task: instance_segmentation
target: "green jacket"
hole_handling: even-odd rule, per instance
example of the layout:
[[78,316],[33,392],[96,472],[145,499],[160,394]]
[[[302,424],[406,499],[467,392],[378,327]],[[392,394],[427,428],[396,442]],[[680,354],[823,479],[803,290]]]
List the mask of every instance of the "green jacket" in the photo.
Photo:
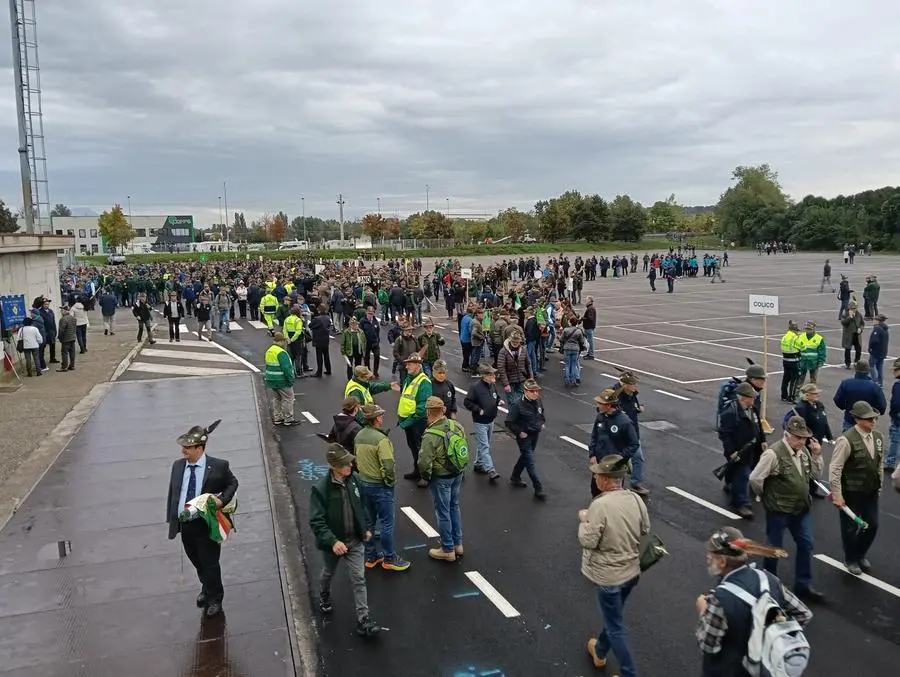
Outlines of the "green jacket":
[[428,363],[433,363],[439,359],[441,354],[440,347],[445,344],[443,337],[436,332],[430,336],[426,333],[421,334],[418,339],[418,344],[420,349],[427,345],[428,347],[422,357],[423,362]]
[[357,433],[354,443],[354,452],[360,479],[366,482],[383,484],[390,487],[395,486],[395,464],[392,444],[386,432],[370,425]]
[[[296,371],[290,356],[288,352],[279,346],[273,345],[267,351],[265,357],[265,364],[264,383],[269,388],[276,389],[291,388],[296,378]],[[280,350],[272,350],[276,348]]]
[[[317,549],[330,552],[337,541],[363,540],[366,530],[367,514],[365,504],[361,497],[357,481],[357,476],[353,474],[345,479],[343,485],[336,483],[330,470],[329,473],[314,484],[310,495],[309,514],[309,524],[315,537]],[[345,527],[343,515],[343,498],[346,491],[352,514],[352,524],[349,532]]]
[[877,281],[872,281],[867,284],[864,289],[864,297],[872,301],[877,302],[879,298],[880,292],[880,285]]
[[355,334],[348,329],[343,332],[341,342],[341,354],[349,357],[353,356],[352,340],[354,336],[358,336],[358,351],[357,355],[364,356],[366,353],[366,339],[363,330],[358,330]]
[[282,303],[277,306],[275,313],[275,317],[278,321],[279,325],[283,327],[285,320],[291,313],[291,306]]
[[[399,419],[399,427],[405,429],[417,421],[426,421],[427,417],[425,405],[428,398],[432,395],[433,391],[431,380],[426,378],[419,386],[416,395],[416,409],[414,414],[408,417]],[[401,386],[401,393],[414,377],[408,373]]]
[[[427,432],[423,436],[417,466],[422,479],[429,480],[434,477],[454,477],[460,473],[448,458],[446,444],[443,434],[449,431],[451,423],[448,419],[443,418],[429,426],[427,430],[437,430],[441,432],[440,436]],[[454,421],[454,424],[462,429],[461,425]],[[461,434],[466,435],[463,429]]]

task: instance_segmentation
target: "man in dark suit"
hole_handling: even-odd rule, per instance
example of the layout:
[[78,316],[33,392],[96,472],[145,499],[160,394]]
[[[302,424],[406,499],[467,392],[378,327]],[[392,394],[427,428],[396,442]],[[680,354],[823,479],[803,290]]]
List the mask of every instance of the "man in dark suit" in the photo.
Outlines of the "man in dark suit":
[[238,488],[238,481],[231,471],[227,461],[205,455],[205,448],[209,435],[221,421],[216,421],[207,428],[195,426],[176,440],[182,448],[182,458],[173,462],[167,501],[167,521],[169,525],[169,539],[173,539],[180,532],[184,551],[196,570],[203,589],[197,599],[197,606],[204,609],[206,616],[211,617],[221,613],[224,593],[219,562],[221,545],[210,538],[208,524],[202,517],[184,522],[179,522],[179,516],[187,502],[204,493],[213,494],[217,507],[221,508],[232,500]]

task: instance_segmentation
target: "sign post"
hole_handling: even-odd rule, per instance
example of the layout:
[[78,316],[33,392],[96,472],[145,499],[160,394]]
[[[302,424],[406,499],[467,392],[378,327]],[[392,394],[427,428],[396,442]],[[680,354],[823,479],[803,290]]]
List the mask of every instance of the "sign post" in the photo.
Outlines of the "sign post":
[[[757,295],[749,294],[749,314],[763,315],[763,367],[768,377],[768,334],[767,319],[770,315],[779,316],[779,296]],[[768,422],[766,418],[767,404],[768,378],[762,393],[761,414],[761,423],[764,433],[768,434],[772,433],[774,429]]]
[[469,284],[469,280],[473,277],[471,268],[461,268],[460,273],[461,277],[466,280],[466,290],[465,292],[466,296],[465,305],[467,305],[469,301],[468,288]]

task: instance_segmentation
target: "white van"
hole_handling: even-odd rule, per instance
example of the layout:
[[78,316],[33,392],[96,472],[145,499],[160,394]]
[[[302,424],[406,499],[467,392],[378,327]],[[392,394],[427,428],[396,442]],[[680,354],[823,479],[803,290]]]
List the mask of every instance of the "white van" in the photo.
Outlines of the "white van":
[[309,250],[309,242],[301,240],[296,240],[294,241],[290,241],[284,242],[279,246],[279,250]]

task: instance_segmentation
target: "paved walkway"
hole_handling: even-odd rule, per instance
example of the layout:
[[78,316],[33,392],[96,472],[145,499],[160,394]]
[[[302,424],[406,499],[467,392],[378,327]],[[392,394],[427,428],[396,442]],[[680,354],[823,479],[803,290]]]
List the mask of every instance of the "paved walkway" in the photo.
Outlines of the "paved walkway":
[[[60,677],[118,675],[133,677],[210,676],[274,677],[294,674],[257,409],[251,374],[206,379],[186,379],[117,383],[0,534],[0,677]],[[223,548],[222,563],[226,593],[223,616],[207,621],[194,605],[199,586],[191,564],[183,558],[179,540],[168,541],[163,517],[171,464],[181,454],[174,437],[196,424],[207,424],[218,417],[224,421],[210,439],[209,454],[227,459],[240,482],[236,528]]]

